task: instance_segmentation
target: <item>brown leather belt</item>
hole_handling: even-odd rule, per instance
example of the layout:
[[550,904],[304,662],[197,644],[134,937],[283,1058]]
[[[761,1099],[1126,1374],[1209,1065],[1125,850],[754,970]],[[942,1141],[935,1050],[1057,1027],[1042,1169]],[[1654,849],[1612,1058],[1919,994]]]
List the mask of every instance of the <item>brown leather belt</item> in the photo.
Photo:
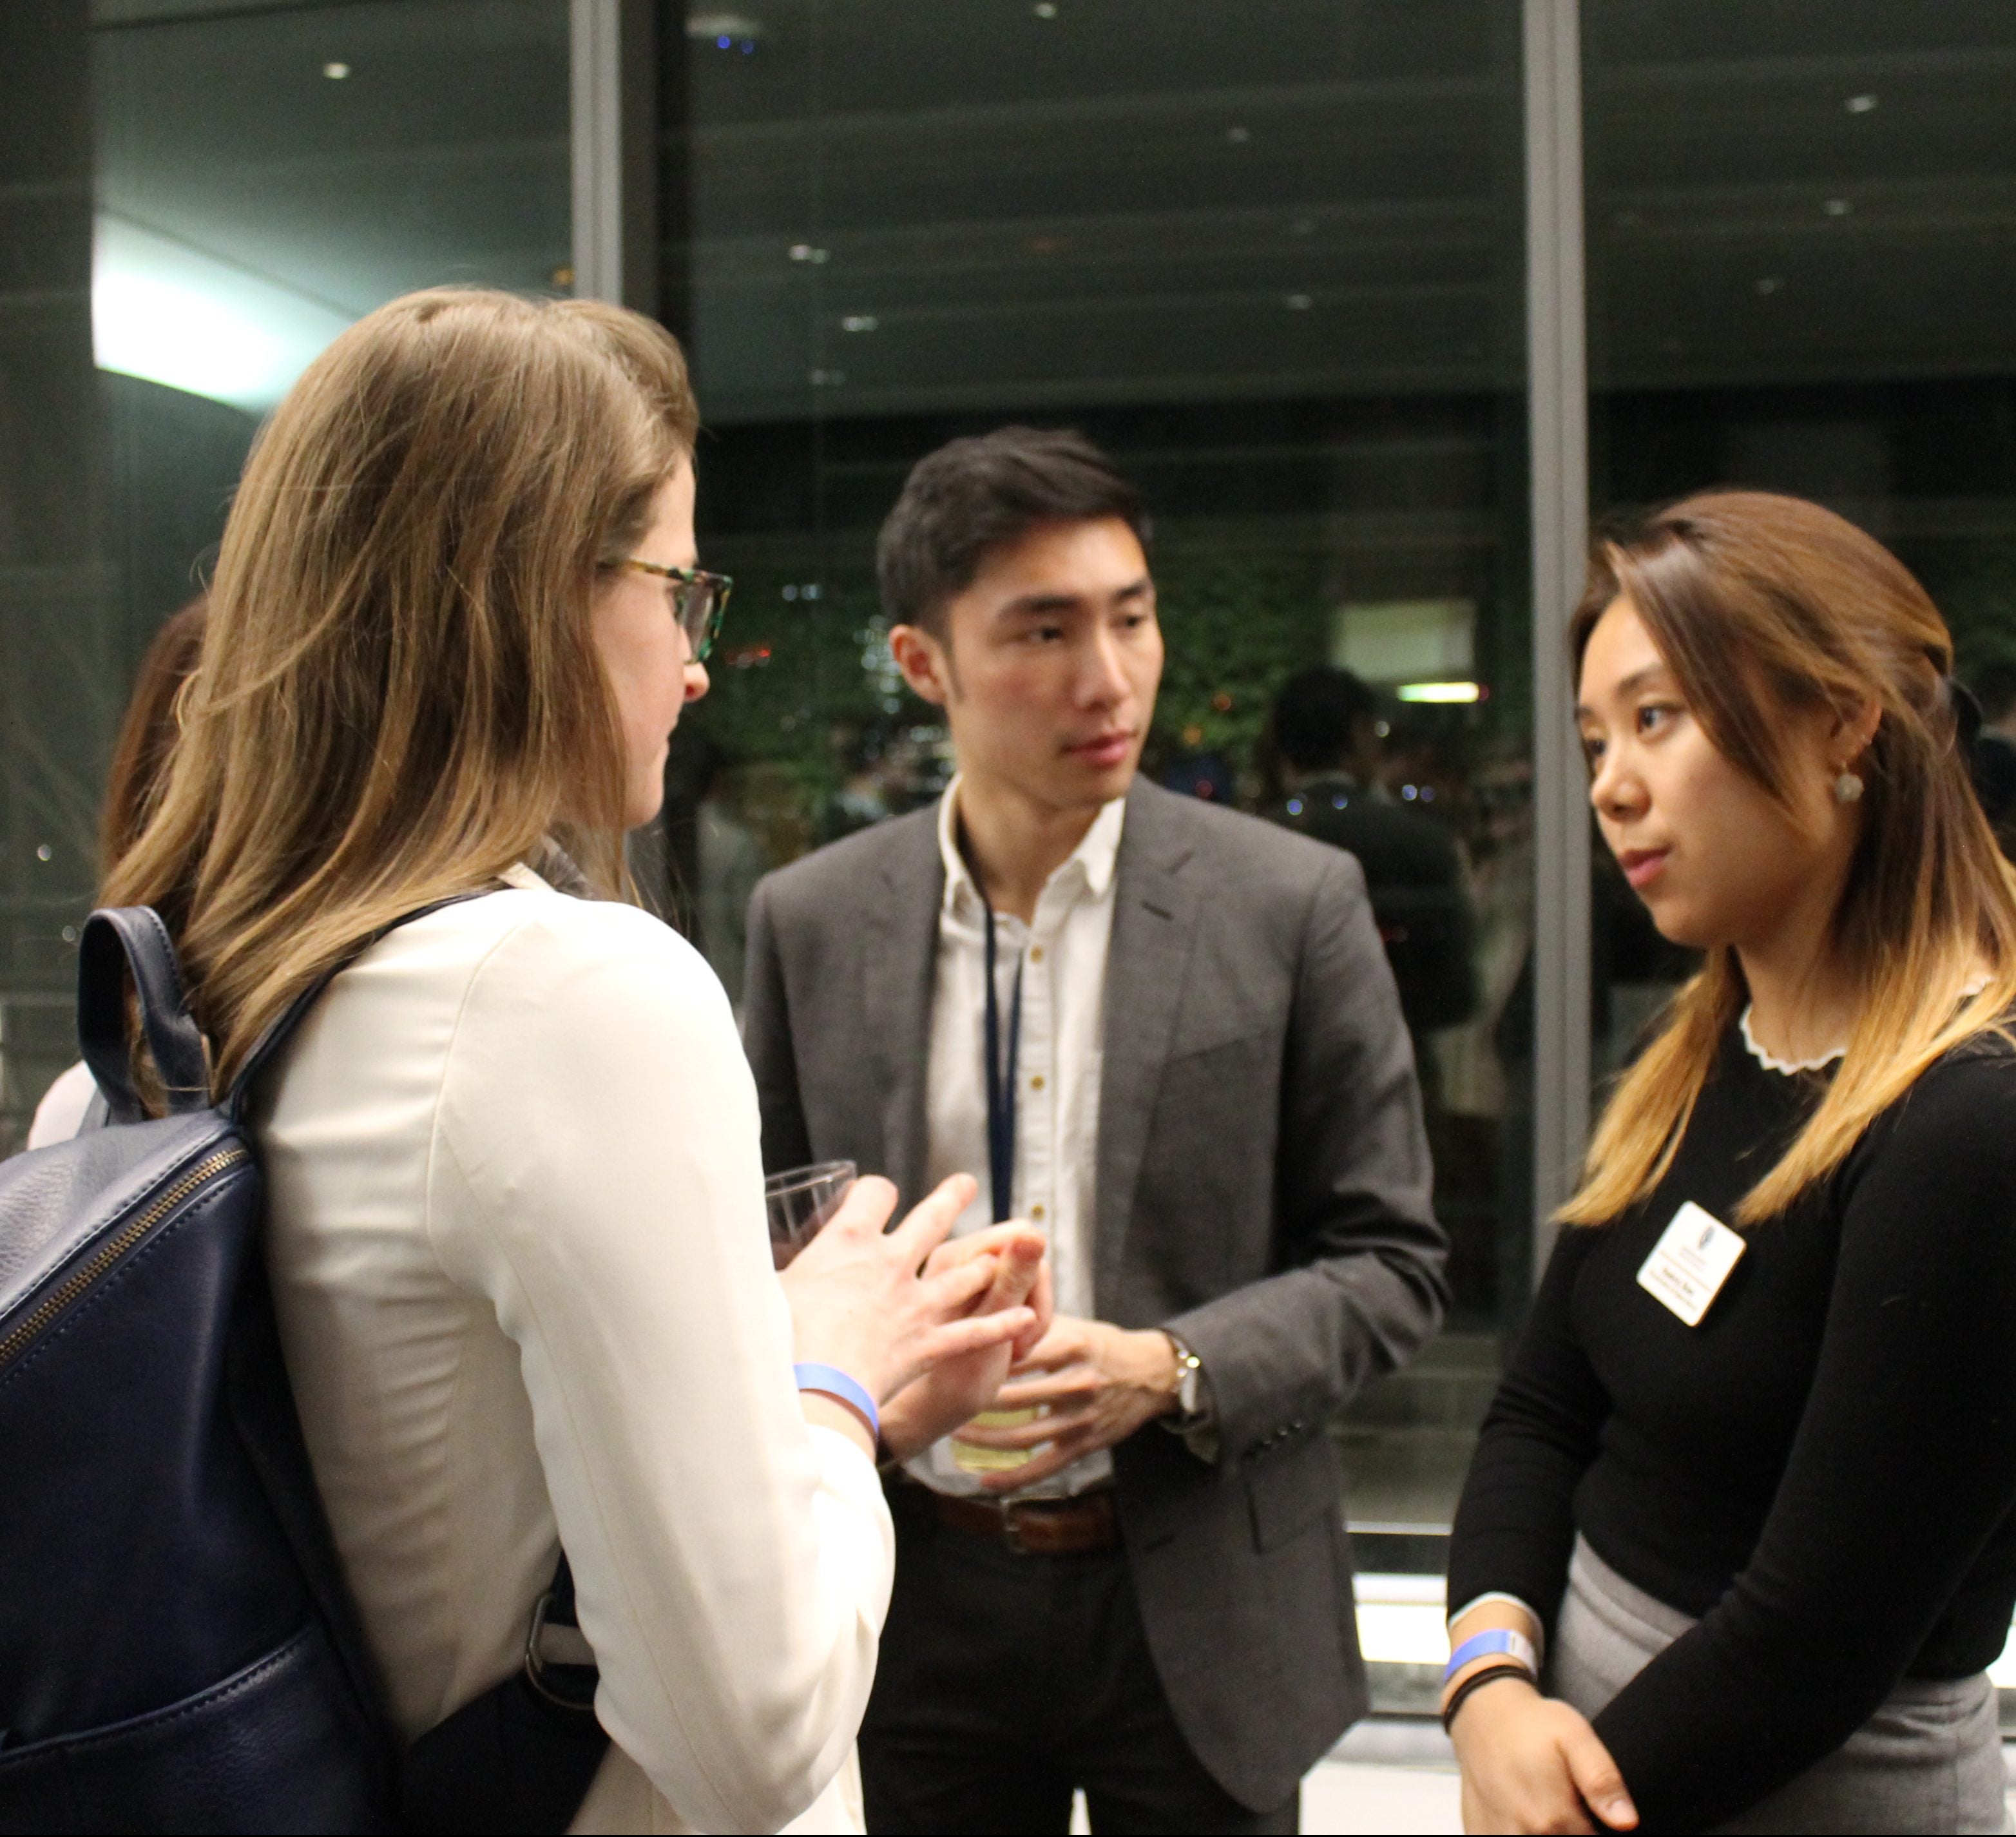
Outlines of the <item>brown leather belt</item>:
[[1003,1543],[1021,1554],[1060,1556],[1100,1554],[1120,1550],[1122,1543],[1115,1491],[1110,1486],[1068,1498],[1000,1501],[943,1494],[905,1476],[895,1489],[902,1499],[951,1529]]

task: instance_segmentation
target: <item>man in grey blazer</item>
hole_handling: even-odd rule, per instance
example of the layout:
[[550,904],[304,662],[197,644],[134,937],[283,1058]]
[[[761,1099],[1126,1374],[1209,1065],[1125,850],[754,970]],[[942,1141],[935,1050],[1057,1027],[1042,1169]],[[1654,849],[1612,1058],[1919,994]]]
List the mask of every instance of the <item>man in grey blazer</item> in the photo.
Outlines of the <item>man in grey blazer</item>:
[[1094,1829],[1294,1831],[1299,1778],[1366,1707],[1330,1417],[1368,1380],[1402,1365],[1435,1331],[1446,1295],[1410,1046],[1359,867],[1348,855],[1136,779],[1163,660],[1139,500],[1103,456],[1076,436],[1010,429],[946,447],[919,463],[884,528],[877,560],[896,657],[913,689],[945,708],[961,771],[940,805],[851,836],[765,879],[751,902],[744,1026],[771,1169],[844,1158],[913,1193],[963,1168],[983,1187],[967,1229],[1014,1212],[1049,1234],[1059,1319],[983,1419],[887,1479],[900,1540],[895,1592],[861,1749],[870,1831],[1065,1830],[1074,1788],[1086,1791]]

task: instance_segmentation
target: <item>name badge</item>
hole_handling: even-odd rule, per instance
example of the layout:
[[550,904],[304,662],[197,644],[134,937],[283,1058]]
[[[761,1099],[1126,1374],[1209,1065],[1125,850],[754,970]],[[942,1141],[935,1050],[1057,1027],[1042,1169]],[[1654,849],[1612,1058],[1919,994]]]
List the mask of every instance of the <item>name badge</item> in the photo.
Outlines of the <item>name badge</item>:
[[1637,1284],[1690,1327],[1698,1324],[1747,1247],[1744,1239],[1690,1200],[1682,1205],[1637,1274]]

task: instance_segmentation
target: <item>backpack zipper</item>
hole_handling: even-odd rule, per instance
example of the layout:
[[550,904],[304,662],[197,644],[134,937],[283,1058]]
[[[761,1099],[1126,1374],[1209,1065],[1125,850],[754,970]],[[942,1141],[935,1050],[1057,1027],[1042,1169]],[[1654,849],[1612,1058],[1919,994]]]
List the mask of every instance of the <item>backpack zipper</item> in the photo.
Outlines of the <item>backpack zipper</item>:
[[0,1367],[4,1364],[183,1200],[220,1174],[251,1158],[243,1146],[234,1146],[208,1156],[186,1173],[117,1234],[0,1341]]

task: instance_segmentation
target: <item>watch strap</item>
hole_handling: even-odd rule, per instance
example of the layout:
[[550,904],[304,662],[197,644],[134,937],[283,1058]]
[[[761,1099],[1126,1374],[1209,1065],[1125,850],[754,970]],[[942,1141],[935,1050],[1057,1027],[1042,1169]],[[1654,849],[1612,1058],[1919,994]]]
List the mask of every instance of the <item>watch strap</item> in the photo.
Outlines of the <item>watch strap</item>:
[[1177,1377],[1174,1391],[1180,1417],[1193,1421],[1204,1415],[1202,1361],[1179,1336],[1164,1328],[1165,1335],[1169,1341],[1177,1360]]

